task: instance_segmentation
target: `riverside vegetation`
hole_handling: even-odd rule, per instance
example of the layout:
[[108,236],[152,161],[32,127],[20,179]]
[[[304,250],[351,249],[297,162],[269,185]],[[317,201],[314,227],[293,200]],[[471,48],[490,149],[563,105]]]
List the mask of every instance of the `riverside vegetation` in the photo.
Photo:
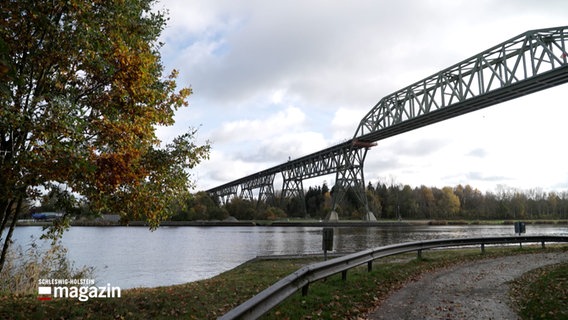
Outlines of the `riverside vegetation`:
[[93,279],[95,271],[93,267],[77,267],[67,258],[67,249],[61,244],[60,240],[53,241],[47,250],[42,249],[35,238],[31,237],[28,247],[24,249],[20,246],[13,247],[9,252],[4,267],[0,273],[0,293],[3,295],[26,295],[37,293],[38,279]]
[[[538,188],[523,190],[499,185],[496,192],[483,192],[469,185],[439,188],[423,186],[415,187],[399,184],[388,184],[380,182],[376,184],[369,183],[365,191],[370,209],[377,218],[386,219],[453,220],[510,220],[519,219],[528,220],[545,219],[552,220],[568,218],[568,192],[546,192]],[[334,187],[329,188],[325,183],[320,187],[310,187],[303,197],[296,196],[279,200],[278,191],[275,198],[260,203],[239,197],[232,198],[227,204],[221,205],[217,199],[210,197],[205,191],[192,194],[176,203],[173,209],[172,220],[186,221],[199,220],[224,220],[230,215],[239,220],[272,220],[286,218],[303,218],[324,219],[331,210]],[[360,205],[358,199],[352,191],[348,190],[344,199],[336,209],[343,220],[347,219],[360,220],[366,212]]]
[[[7,319],[167,319],[181,317],[191,319],[214,319],[240,304],[285,276],[305,265],[321,260],[322,258],[312,257],[303,259],[265,260],[254,260],[210,279],[179,285],[154,288],[142,288],[123,290],[121,299],[91,299],[85,302],[80,302],[74,299],[58,299],[50,301],[38,301],[34,292],[11,294],[4,292],[0,295],[0,318]],[[568,251],[566,246],[543,249],[525,246],[521,249],[505,248],[490,248],[482,256],[478,249],[438,250],[424,252],[421,259],[416,259],[416,254],[405,254],[378,260],[372,272],[368,273],[365,266],[351,270],[346,281],[341,280],[341,274],[310,285],[309,295],[303,296],[298,292],[263,317],[267,319],[357,319],[375,308],[388,294],[424,273],[463,262],[514,254],[527,254],[546,251]],[[529,285],[524,285],[525,280],[517,281],[512,292],[514,299],[527,306],[520,313],[523,319],[563,319],[568,306],[566,299],[566,278],[568,264],[545,268],[525,276],[531,278]],[[550,284],[554,284],[546,290],[543,298],[540,292]]]
[[[385,220],[399,220],[462,221],[462,225],[468,221],[511,221],[515,220],[546,221],[568,220],[568,192],[545,192],[539,189],[522,190],[499,186],[496,192],[482,192],[470,185],[438,188],[422,186],[413,188],[408,185],[379,183],[375,185],[369,183],[366,190],[369,207],[376,217]],[[218,200],[205,192],[187,193],[171,202],[169,206],[170,214],[166,220],[179,221],[191,221],[224,220],[231,216],[239,220],[272,221],[286,219],[311,219],[317,221],[325,218],[331,210],[332,196],[335,188],[328,188],[325,183],[320,187],[310,187],[303,197],[294,197],[272,202],[258,202],[238,197],[232,198],[228,203],[221,205]],[[354,194],[349,191],[338,209],[342,220],[361,220],[364,212]],[[61,211],[62,198],[74,197],[67,192],[57,189],[41,197],[41,205],[28,212]],[[88,202],[70,199],[73,205],[64,210],[80,221],[92,221],[97,215],[93,213]]]

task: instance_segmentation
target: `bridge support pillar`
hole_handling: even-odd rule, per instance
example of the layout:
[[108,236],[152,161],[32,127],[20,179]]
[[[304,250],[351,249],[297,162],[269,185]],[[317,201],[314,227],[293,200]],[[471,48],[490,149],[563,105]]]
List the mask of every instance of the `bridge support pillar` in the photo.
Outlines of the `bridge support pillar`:
[[231,186],[221,190],[215,192],[211,194],[217,197],[218,198],[220,203],[225,204],[229,202],[232,197],[236,197],[238,189],[237,185],[233,186]]
[[338,221],[339,219],[338,213],[337,213],[334,208],[327,216],[326,219],[328,221]]
[[293,175],[293,171],[286,171],[282,171],[283,177],[282,198],[281,199],[282,203],[287,198],[296,198],[300,203],[300,209],[304,215],[307,215],[307,212],[303,187],[303,183],[302,179]]
[[257,206],[263,201],[267,203],[272,204],[274,197],[274,189],[273,185],[275,177],[275,174],[268,174],[266,175],[260,175],[244,182],[240,184],[241,190],[240,196],[244,199],[255,201],[254,196],[253,190],[260,188],[259,189],[258,199]]
[[240,196],[242,199],[246,199],[250,201],[254,201],[254,198],[253,191],[251,188],[247,188],[243,186],[241,186],[241,191]]
[[344,198],[348,190],[352,190],[357,199],[364,207],[366,213],[363,217],[364,220],[369,221],[375,221],[377,220],[373,213],[369,209],[365,188],[363,169],[368,148],[357,148],[356,147],[346,150],[342,158],[344,162],[336,173],[336,180],[334,194],[332,200],[332,211],[325,219],[329,221],[337,221],[339,218],[336,209],[338,205]]
[[272,174],[267,176],[263,179],[261,186],[260,184],[258,203],[264,202],[269,205],[276,205],[274,189],[274,184],[275,174]]

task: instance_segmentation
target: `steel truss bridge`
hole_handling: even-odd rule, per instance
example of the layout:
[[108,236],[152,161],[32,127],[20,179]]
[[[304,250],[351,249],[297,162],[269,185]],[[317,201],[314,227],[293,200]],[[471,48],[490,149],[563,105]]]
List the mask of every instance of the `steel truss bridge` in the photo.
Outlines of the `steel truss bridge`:
[[348,189],[352,189],[360,202],[366,210],[365,220],[377,220],[369,210],[365,193],[364,172],[364,163],[368,150],[380,140],[522,96],[568,82],[568,26],[528,31],[395,92],[381,99],[362,119],[353,137],[345,142],[224,184],[206,191],[211,195],[215,196],[225,203],[232,197],[240,196],[254,201],[253,190],[258,189],[258,201],[275,201],[274,181],[277,174],[282,174],[283,182],[281,197],[299,196],[303,198],[303,180],[335,173],[336,179],[332,213],[328,215],[327,220],[337,220],[336,206],[342,199]]

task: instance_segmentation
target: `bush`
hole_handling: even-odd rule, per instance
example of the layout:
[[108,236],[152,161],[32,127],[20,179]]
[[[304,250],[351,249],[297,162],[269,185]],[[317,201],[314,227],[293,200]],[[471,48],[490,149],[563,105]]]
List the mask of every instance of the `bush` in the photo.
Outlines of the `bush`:
[[61,245],[60,241],[52,242],[47,250],[43,249],[37,242],[36,238],[32,237],[28,248],[25,251],[21,246],[13,247],[8,253],[6,261],[0,275],[0,293],[19,294],[37,294],[38,279],[94,279],[94,267],[84,267],[77,269],[72,262],[69,261],[67,255],[67,249]]

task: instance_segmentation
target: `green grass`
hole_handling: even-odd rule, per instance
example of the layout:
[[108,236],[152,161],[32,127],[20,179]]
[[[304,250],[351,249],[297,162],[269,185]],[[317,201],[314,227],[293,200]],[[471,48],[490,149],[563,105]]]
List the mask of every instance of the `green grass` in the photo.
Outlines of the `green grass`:
[[[169,319],[173,318],[190,319],[215,319],[287,275],[306,265],[322,259],[306,258],[307,259],[262,260],[246,263],[232,270],[210,279],[181,285],[156,288],[142,288],[122,291],[122,297],[114,299],[92,299],[86,302],[80,302],[74,299],[55,299],[51,301],[38,301],[36,296],[31,295],[23,296],[0,294],[0,319]],[[325,281],[319,281],[310,285],[308,295],[295,294],[264,317],[268,319],[327,319],[331,318],[354,319],[365,314],[371,310],[393,290],[399,288],[422,273],[461,262],[512,254],[562,250],[568,251],[568,247],[540,249],[526,247],[522,249],[512,248],[503,249],[495,248],[486,248],[486,254],[481,255],[479,249],[449,250],[433,250],[423,252],[423,259],[417,261],[416,254],[407,254],[376,261],[371,272],[367,272],[366,265],[350,270],[345,281],[341,280],[341,275],[331,276]]]
[[519,315],[524,319],[568,319],[568,263],[564,263],[545,267],[528,272],[520,278],[512,282],[510,293]]

